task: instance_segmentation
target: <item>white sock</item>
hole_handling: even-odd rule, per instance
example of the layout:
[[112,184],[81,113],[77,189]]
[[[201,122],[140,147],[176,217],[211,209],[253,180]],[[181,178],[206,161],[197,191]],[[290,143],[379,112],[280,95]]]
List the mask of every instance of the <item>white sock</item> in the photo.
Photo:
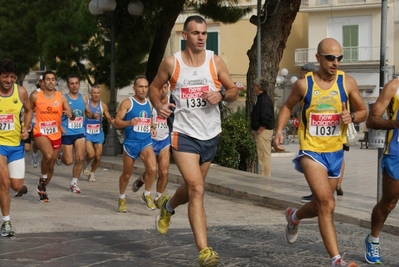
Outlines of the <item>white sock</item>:
[[150,195],[152,193],[149,191],[144,190],[144,196]]
[[160,198],[162,195],[162,193],[158,192],[156,192],[156,199]]
[[124,199],[125,198],[125,194],[120,194],[119,197],[120,199]]
[[291,215],[291,221],[294,223],[298,223],[299,221],[296,215],[298,210],[295,210]]
[[335,265],[336,260],[341,258],[341,254],[340,256],[339,254],[331,258],[331,262],[333,267],[337,265]]
[[172,213],[174,212],[174,209],[171,208],[169,204],[169,199],[166,204],[166,208],[167,212]]
[[369,241],[375,243],[379,243],[379,237],[376,238],[371,235],[369,237]]
[[47,178],[47,174],[43,174],[42,173],[41,178],[46,180]]
[[76,186],[78,179],[79,178],[72,178],[71,185],[75,184]]
[[8,214],[7,216],[3,216],[2,219],[3,222],[10,221],[10,217]]

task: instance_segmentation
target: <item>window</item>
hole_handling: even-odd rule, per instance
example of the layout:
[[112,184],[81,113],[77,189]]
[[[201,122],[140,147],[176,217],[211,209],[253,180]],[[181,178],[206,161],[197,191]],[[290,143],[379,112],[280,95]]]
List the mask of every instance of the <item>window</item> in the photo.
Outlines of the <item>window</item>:
[[344,25],[342,29],[343,39],[342,37],[343,42],[344,58],[343,60],[347,62],[356,61],[360,60],[359,59],[359,25]]

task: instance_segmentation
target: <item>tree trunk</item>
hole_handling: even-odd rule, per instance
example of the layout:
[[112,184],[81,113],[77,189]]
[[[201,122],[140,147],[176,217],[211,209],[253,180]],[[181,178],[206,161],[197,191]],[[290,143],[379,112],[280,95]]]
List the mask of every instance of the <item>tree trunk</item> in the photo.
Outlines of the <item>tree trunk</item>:
[[[269,87],[267,90],[271,98],[273,99],[275,86],[275,82],[279,69],[279,64],[283,55],[287,40],[301,3],[301,0],[282,0],[270,2],[271,1],[266,1],[262,9],[266,9],[267,20],[261,25],[261,76],[265,77],[269,82]],[[253,87],[253,81],[257,76],[257,36],[255,36],[253,44],[251,48],[247,53],[249,60],[249,66],[247,74],[247,87],[246,112],[249,120],[255,101],[256,97]],[[246,171],[253,171],[252,168]]]
[[170,2],[168,5],[164,5],[162,10],[159,15],[160,19],[155,35],[155,39],[154,40],[150,51],[148,60],[147,65],[146,76],[150,84],[152,82],[157,73],[159,66],[163,59],[165,50],[170,36],[171,31],[175,24],[177,18],[182,11],[186,0],[175,0]]

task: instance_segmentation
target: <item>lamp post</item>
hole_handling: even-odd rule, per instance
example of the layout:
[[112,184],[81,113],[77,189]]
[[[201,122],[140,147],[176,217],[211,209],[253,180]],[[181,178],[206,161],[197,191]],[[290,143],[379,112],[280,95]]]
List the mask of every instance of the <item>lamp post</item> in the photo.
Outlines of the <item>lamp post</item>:
[[[114,117],[116,113],[116,101],[115,78],[115,24],[119,14],[126,13],[130,14],[134,20],[130,23],[120,23],[122,27],[131,27],[135,24],[135,19],[143,14],[144,4],[140,1],[131,1],[126,8],[117,6],[116,0],[92,0],[89,4],[89,10],[92,15],[100,19],[99,21],[102,27],[110,28],[110,42],[111,46],[110,61],[110,93],[109,112],[112,117]],[[109,123],[108,133],[104,147],[103,154],[107,156],[113,156],[117,155],[118,149],[120,147],[115,128]]]
[[[281,87],[283,91],[282,103],[281,106],[284,104],[285,100],[285,91],[286,83],[285,78],[288,74],[288,70],[285,68],[284,68],[280,70],[280,76],[279,74],[276,78],[276,84],[281,85]],[[286,128],[288,127],[285,127],[283,131],[283,135],[284,137],[283,141],[283,145],[287,145],[288,143],[288,141],[286,137],[287,132]]]

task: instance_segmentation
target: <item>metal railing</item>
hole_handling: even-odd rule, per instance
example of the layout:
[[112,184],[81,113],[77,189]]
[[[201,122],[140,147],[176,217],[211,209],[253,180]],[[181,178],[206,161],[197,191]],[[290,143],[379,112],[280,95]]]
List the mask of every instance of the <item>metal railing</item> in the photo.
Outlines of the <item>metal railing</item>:
[[[358,47],[344,47],[343,50],[344,59],[340,62],[345,63],[369,62],[378,62],[380,59],[380,46],[360,46]],[[310,62],[316,62],[315,54],[317,53],[317,48],[302,48],[295,50],[295,64],[297,65],[304,64]],[[390,53],[387,46],[386,52],[387,56]]]
[[381,0],[302,0],[301,2],[301,6],[304,7],[315,7],[332,6],[347,5],[360,4],[377,3],[381,3]]

